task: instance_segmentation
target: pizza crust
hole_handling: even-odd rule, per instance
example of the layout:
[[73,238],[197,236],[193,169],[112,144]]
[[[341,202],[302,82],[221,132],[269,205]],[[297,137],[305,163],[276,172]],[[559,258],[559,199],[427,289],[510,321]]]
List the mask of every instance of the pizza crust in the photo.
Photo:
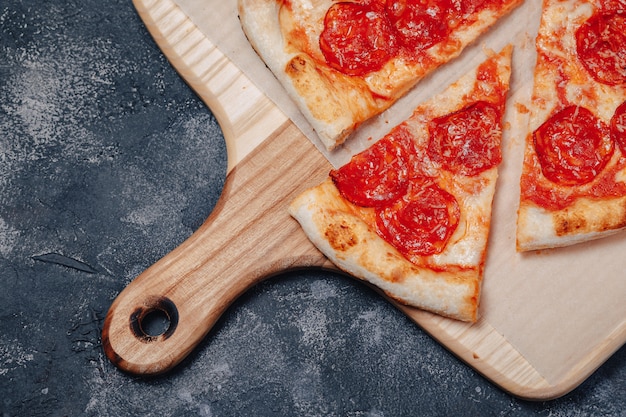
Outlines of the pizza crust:
[[463,269],[440,271],[415,265],[404,258],[396,249],[381,238],[366,223],[353,213],[347,203],[340,196],[332,181],[328,180],[318,186],[308,190],[293,201],[289,207],[289,212],[299,223],[314,245],[342,270],[379,288],[392,298],[404,304],[411,305],[449,317],[460,320],[474,322],[477,318],[482,271],[480,265]]
[[341,101],[341,93],[349,97],[349,91],[334,92],[331,82],[318,74],[314,60],[307,54],[289,48],[283,36],[280,17],[281,9],[281,2],[276,0],[238,0],[239,17],[243,31],[251,45],[286,90],[288,95],[292,99],[316,132],[325,147],[330,150],[346,137],[352,129],[354,116],[343,108]]
[[[238,10],[242,28],[251,45],[269,68],[316,132],[324,146],[329,150],[336,148],[362,123],[387,109],[431,71],[459,55],[463,49],[494,24],[496,20],[513,10],[523,0],[506,0],[499,10],[483,10],[473,24],[460,27],[450,35],[449,43],[434,45],[428,52],[428,58],[419,63],[409,63],[399,57],[391,60],[380,70],[363,77],[350,77],[330,68],[325,64],[318,41],[326,11],[333,2],[328,0],[315,2],[304,0],[292,2],[291,12],[284,8],[282,0],[238,0]],[[292,36],[290,30],[295,23],[304,27],[304,34],[296,30]]]
[[[615,234],[626,226],[626,196],[614,196],[594,198],[584,198],[585,190],[598,181],[625,182],[626,169],[623,161],[624,157],[616,143],[613,157],[598,177],[588,184],[569,187],[550,182],[542,173],[533,144],[533,132],[537,129],[557,111],[569,105],[584,106],[607,125],[618,106],[626,100],[626,86],[610,86],[597,82],[583,66],[577,56],[575,34],[578,27],[594,14],[599,3],[586,0],[545,0],[540,27],[536,42],[538,56],[534,76],[534,83],[529,124],[529,133],[525,139],[524,162],[520,183],[527,182],[539,188],[566,195],[575,191],[583,195],[566,208],[550,210],[534,203],[531,196],[525,196],[522,190],[518,211],[516,238],[516,250],[525,251],[569,246]],[[614,175],[609,173],[613,170],[618,172]],[[612,176],[607,180],[603,176]]]
[[626,197],[620,197],[600,201],[587,198],[580,199],[567,208],[556,211],[549,211],[532,204],[521,204],[518,213],[518,222],[517,247],[518,251],[527,251],[568,246],[609,236],[626,228]]

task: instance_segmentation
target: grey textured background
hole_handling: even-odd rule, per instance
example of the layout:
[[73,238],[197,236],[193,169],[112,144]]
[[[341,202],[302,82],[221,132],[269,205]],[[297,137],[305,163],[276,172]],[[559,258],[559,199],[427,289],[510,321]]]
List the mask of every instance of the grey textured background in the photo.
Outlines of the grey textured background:
[[620,350],[579,388],[559,400],[537,403],[521,401],[501,391],[457,359],[367,287],[347,277],[317,270],[276,276],[249,291],[230,308],[198,348],[173,373],[153,378],[134,377],[118,371],[104,356],[100,341],[103,319],[114,297],[138,274],[182,242],[205,220],[219,197],[225,178],[226,154],[223,138],[214,116],[177,75],[152,40],[129,1],[3,0],[0,5],[0,405],[2,416],[266,416],[626,416],[626,347]]

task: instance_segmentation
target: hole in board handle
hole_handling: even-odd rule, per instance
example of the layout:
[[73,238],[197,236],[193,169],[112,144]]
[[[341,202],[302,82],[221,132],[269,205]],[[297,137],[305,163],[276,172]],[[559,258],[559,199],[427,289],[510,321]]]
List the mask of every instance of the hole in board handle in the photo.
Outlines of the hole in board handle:
[[133,334],[140,340],[147,343],[156,341],[161,337],[164,341],[173,334],[177,326],[179,317],[177,308],[171,300],[165,297],[160,297],[148,302],[145,306],[137,308],[130,316],[130,327]]

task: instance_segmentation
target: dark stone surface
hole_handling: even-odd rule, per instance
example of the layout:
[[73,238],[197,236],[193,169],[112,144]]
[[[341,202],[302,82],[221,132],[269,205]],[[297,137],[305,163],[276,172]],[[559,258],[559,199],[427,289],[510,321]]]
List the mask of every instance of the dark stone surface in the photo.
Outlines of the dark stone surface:
[[114,297],[138,274],[187,238],[208,216],[222,189],[227,164],[223,138],[212,114],[177,75],[151,39],[129,1],[3,0],[0,4],[0,405],[2,416],[323,416],[617,416],[626,414],[626,351],[624,347],[577,389],[559,400],[534,403],[518,400],[501,391],[458,360],[368,288],[345,276],[318,271],[291,273],[272,278],[247,293],[230,308],[199,347],[172,373],[154,378],[132,377],[117,370],[104,356],[100,342],[103,319]]

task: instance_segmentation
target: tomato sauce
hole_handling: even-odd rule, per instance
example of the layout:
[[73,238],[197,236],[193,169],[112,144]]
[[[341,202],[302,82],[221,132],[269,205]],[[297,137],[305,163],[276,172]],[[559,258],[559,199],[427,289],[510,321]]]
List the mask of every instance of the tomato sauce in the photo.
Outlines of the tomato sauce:
[[[548,210],[563,210],[581,198],[602,199],[626,196],[626,186],[620,176],[626,167],[626,138],[616,128],[626,122],[626,105],[620,105],[608,125],[594,115],[593,105],[589,109],[574,105],[568,96],[567,86],[580,74],[567,72],[567,67],[573,65],[561,56],[545,52],[555,50],[560,51],[565,49],[559,32],[548,38],[540,34],[537,44],[545,46],[539,50],[538,65],[545,65],[544,70],[556,75],[555,84],[559,105],[554,114],[533,133],[531,139],[534,152],[524,160],[524,174],[521,179],[521,199],[530,201]],[[595,13],[574,31],[576,54],[582,71],[586,71],[596,82],[611,86],[623,86],[626,81],[626,2],[622,0],[599,0]],[[598,102],[596,89],[582,85],[577,93],[588,103]]]
[[[616,182],[615,177],[619,172],[626,168],[626,158],[620,156],[615,164],[612,164],[608,167],[590,183],[580,186],[560,186],[550,182],[542,176],[539,170],[534,170],[521,178],[521,192],[522,200],[526,200],[531,201],[540,207],[550,210],[561,210],[566,208],[576,201],[577,199],[585,197],[595,199],[619,197],[626,195],[626,184],[622,182]],[[533,164],[533,161],[527,161],[526,164]]]

